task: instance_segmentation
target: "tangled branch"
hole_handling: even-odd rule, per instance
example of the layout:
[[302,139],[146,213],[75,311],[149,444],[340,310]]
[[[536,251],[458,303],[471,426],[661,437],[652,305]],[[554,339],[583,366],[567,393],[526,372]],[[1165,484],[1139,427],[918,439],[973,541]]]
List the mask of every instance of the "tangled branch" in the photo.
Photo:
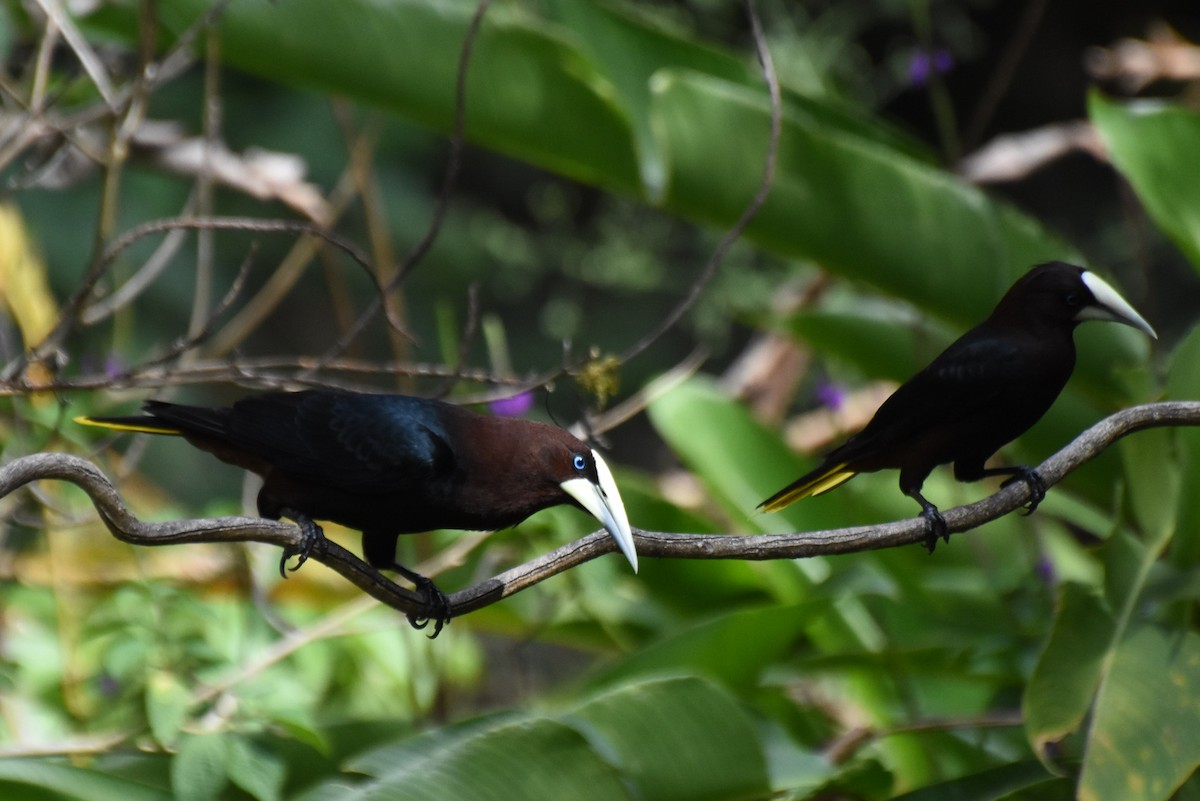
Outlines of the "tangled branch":
[[[117,539],[136,545],[159,545],[255,541],[298,551],[303,539],[300,530],[290,524],[254,518],[233,517],[148,523],[131,514],[113,485],[92,462],[66,453],[40,453],[18,458],[0,468],[0,499],[34,480],[53,479],[74,483],[88,494],[105,524]],[[685,559],[732,559],[755,560],[788,559],[859,552],[922,542],[926,536],[925,521],[917,517],[885,524],[777,535],[688,534],[634,530],[637,549],[641,557]],[[1048,488],[1131,432],[1154,427],[1200,425],[1200,401],[1177,401],[1148,404],[1120,411],[1098,422],[1036,468]],[[449,596],[451,616],[457,617],[496,602],[594,558],[616,550],[613,539],[602,529]],[[330,567],[370,595],[407,615],[428,616],[431,612],[421,595],[398,585],[338,544],[326,539],[309,557]],[[968,531],[1022,507],[1029,499],[1028,487],[1020,481],[974,503],[942,511],[950,532]]]

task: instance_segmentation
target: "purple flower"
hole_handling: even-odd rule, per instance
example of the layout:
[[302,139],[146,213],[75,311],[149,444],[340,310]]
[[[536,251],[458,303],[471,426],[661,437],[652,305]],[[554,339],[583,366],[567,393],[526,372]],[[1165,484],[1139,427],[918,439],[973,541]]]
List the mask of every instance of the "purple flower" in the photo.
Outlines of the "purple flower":
[[1057,574],[1054,563],[1047,557],[1041,557],[1035,565],[1035,573],[1042,581],[1049,585],[1053,585],[1056,582]]
[[847,394],[844,388],[832,382],[823,382],[817,386],[815,393],[819,402],[823,405],[834,411],[840,411],[845,402]]
[[119,681],[109,673],[105,672],[99,675],[97,679],[97,689],[100,695],[107,698],[115,698],[121,693],[121,685]]
[[534,402],[534,394],[530,390],[507,398],[503,398],[490,402],[489,406],[492,413],[497,416],[514,417],[524,416],[532,407]]
[[115,354],[109,354],[104,361],[104,371],[107,378],[114,379],[119,377],[125,373],[125,365],[123,359],[119,356]]
[[914,52],[910,58],[909,65],[909,76],[910,84],[915,87],[920,87],[925,85],[933,74],[944,74],[950,71],[954,65],[953,55],[948,50],[939,49],[932,52],[921,50]]

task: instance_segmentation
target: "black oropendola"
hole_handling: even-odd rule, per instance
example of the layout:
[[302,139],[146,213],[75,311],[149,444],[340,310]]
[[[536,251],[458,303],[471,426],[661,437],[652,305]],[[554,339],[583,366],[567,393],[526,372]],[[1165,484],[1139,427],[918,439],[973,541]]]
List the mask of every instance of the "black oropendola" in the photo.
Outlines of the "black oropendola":
[[[596,517],[615,540],[635,571],[639,565],[624,505],[607,464],[594,450],[562,428],[533,421],[483,415],[449,403],[418,397],[322,390],[276,392],[247,397],[229,407],[207,408],[147,400],[139,417],[78,417],[76,422],[118,430],[182,436],[186,441],[226,462],[259,474],[264,482],[256,500],[259,514],[268,519],[292,518],[306,534],[295,571],[324,535],[314,520],[328,520],[362,532],[364,559],[375,568],[395,570],[418,586],[434,611],[435,635],[448,618],[448,601],[431,580],[396,563],[395,551],[398,535],[439,529],[492,530],[513,526],[541,509],[560,504],[578,505]],[[294,552],[285,552],[280,563],[281,575]],[[419,628],[428,622],[410,614],[409,621]]]
[[920,493],[924,481],[937,465],[953,463],[955,479],[971,482],[989,476],[1009,476],[1005,484],[1020,480],[1030,489],[1029,514],[1045,496],[1045,485],[1038,473],[1027,466],[985,466],[986,461],[1001,447],[1019,436],[1041,418],[1061,392],[1073,370],[1076,354],[1073,333],[1080,321],[1105,320],[1136,327],[1156,339],[1155,331],[1112,287],[1085,268],[1057,261],[1035,266],[1009,289],[988,318],[958,339],[927,366],[902,385],[882,405],[864,429],[828,453],[817,467],[764,501],[759,508],[774,512],[800,499],[825,493],[863,472],[898,468],[900,490],[920,503],[928,526],[926,546],[932,552],[939,536],[948,541],[949,531],[937,508]]

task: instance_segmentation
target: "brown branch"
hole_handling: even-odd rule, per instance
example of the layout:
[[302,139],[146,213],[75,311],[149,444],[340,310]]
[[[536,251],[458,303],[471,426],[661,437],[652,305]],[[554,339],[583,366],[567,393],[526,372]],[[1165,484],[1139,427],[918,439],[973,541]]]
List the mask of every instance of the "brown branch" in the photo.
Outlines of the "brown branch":
[[[0,468],[0,498],[32,481],[40,479],[64,480],[77,485],[90,496],[102,520],[117,539],[131,544],[148,546],[190,543],[261,542],[297,551],[302,539],[299,528],[289,524],[257,518],[231,517],[146,523],[140,520],[128,510],[116,489],[96,465],[83,458],[63,453],[38,453],[16,459]],[[422,597],[395,584],[336,543],[327,539],[311,557],[328,566],[374,597],[402,611],[421,611]]]
[[[256,541],[295,551],[302,544],[301,530],[289,524],[254,518],[238,517],[146,523],[131,514],[114,487],[96,466],[83,458],[63,453],[39,453],[16,459],[0,468],[0,499],[32,481],[43,479],[66,480],[85,490],[115,538],[138,545]],[[636,550],[644,558],[771,560],[852,553],[924,542],[927,524],[919,517],[885,524],[789,534],[746,536],[635,531]],[[1129,433],[1151,427],[1200,425],[1200,401],[1178,401],[1148,404],[1117,412],[1094,425],[1036,468],[1048,488]],[[496,602],[617,548],[611,537],[602,529],[449,596],[452,616],[460,616]],[[332,568],[367,593],[403,613],[424,616],[429,612],[419,595],[396,584],[333,541],[325,541],[310,557]],[[942,511],[951,532],[969,531],[1022,507],[1029,499],[1029,489],[1020,481],[974,503]]]

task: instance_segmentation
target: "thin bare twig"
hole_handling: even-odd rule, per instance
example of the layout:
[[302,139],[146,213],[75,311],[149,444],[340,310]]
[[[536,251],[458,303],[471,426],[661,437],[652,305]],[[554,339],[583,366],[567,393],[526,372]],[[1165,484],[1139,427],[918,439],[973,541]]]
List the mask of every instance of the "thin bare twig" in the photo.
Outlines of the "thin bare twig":
[[[501,376],[485,369],[464,367],[458,370],[441,364],[382,362],[345,358],[326,363],[317,357],[290,357],[266,356],[198,360],[187,364],[162,364],[159,357],[129,368],[118,375],[103,371],[67,377],[56,376],[46,382],[31,382],[25,375],[13,375],[0,380],[0,397],[24,395],[34,391],[66,392],[79,390],[153,388],[225,381],[248,387],[267,388],[311,386],[325,386],[362,391],[378,390],[378,383],[329,378],[336,375],[382,378],[398,376],[433,379],[454,379],[504,387],[503,394],[510,395],[527,388],[542,385],[536,378]],[[460,403],[482,403],[495,399],[491,395],[458,398]]]
[[[123,541],[140,545],[255,541],[295,550],[304,542],[300,529],[285,523],[242,517],[145,523],[131,513],[112,484],[93,463],[71,454],[39,453],[16,459],[0,468],[0,498],[39,478],[66,480],[84,489],[113,535]],[[772,560],[852,553],[924,542],[927,533],[924,519],[916,517],[886,524],[790,534],[745,536],[635,531],[636,548],[643,558]],[[1152,427],[1200,425],[1200,401],[1175,401],[1143,405],[1120,411],[1098,422],[1036,468],[1048,488],[1129,433]],[[601,555],[616,551],[616,544],[603,529],[451,595],[450,610],[454,617],[482,608]],[[324,541],[310,557],[329,566],[369,594],[404,614],[429,615],[421,596],[398,585],[332,541]],[[971,530],[1024,506],[1029,501],[1029,488],[1019,481],[977,502],[942,511],[950,532]]]
[[675,325],[693,305],[712,280],[729,251],[765,203],[773,182],[780,141],[782,112],[780,87],[768,46],[753,0],[745,0],[746,12],[749,18],[755,46],[770,97],[771,126],[761,181],[753,197],[740,216],[722,238],[686,295],[659,324],[619,357],[619,361],[623,364],[641,354]]
[[[74,328],[84,305],[111,262],[104,258],[107,249],[105,245],[115,222],[121,170],[128,155],[129,142],[143,118],[147,101],[153,88],[160,83],[178,75],[183,69],[182,59],[190,59],[188,52],[191,40],[201,28],[214,23],[230,0],[219,0],[209,8],[200,24],[192,26],[161,62],[146,61],[148,51],[144,47],[140,54],[143,59],[139,78],[119,94],[111,90],[103,94],[108,111],[114,118],[110,127],[112,133],[105,157],[101,157],[104,173],[103,192],[93,242],[93,257],[83,280],[63,305],[59,319],[51,331],[34,347],[31,362],[51,362],[67,336]],[[29,106],[40,114],[45,98],[35,89]],[[59,27],[52,19],[48,23],[44,46],[52,42],[52,32]],[[49,0],[46,9],[48,14],[60,4],[60,0]],[[24,364],[23,360],[13,368],[20,371]],[[81,51],[72,44],[77,54]]]
[[325,359],[332,359],[342,354],[384,307],[387,296],[398,289],[429,251],[439,235],[449,210],[451,195],[457,182],[465,140],[466,94],[468,68],[480,27],[492,0],[480,0],[468,25],[460,53],[456,78],[454,119],[445,174],[433,210],[430,223],[423,237],[396,268],[396,272],[381,291],[369,304],[354,323],[325,355]]
[[232,306],[240,295],[245,285],[258,248],[253,246],[239,267],[237,273],[228,290],[215,307],[207,311],[206,317],[196,322],[197,328],[176,340],[166,352],[138,366],[139,371],[168,364],[203,343],[213,332],[217,322]]
[[[315,238],[306,236],[298,238],[265,283],[214,337],[206,349],[209,356],[223,355],[233,350],[269,316],[299,279],[312,259],[319,245]],[[321,230],[329,230],[348,209],[355,196],[353,170],[348,168],[343,171],[329,196],[326,208],[328,212],[322,220]],[[371,147],[371,143],[364,138],[357,143],[356,147]],[[373,279],[377,288],[379,282]]]
[[449,395],[460,380],[460,372],[466,368],[466,363],[478,330],[479,320],[479,286],[477,282],[472,282],[467,288],[467,317],[460,335],[455,360],[451,368],[454,374],[449,377],[438,391],[434,393],[434,397],[443,398]]
[[[119,310],[132,304],[161,275],[178,253],[188,236],[187,229],[178,228],[169,232],[137,271],[110,294],[82,308],[79,317],[79,322],[87,328],[109,318]],[[182,218],[194,217],[196,194],[194,190],[184,205]]]
[[[203,131],[200,163],[195,182],[196,207],[200,217],[208,217],[214,214],[215,193],[214,164],[222,122],[222,110],[219,90],[220,72],[220,37],[214,24],[208,31],[204,64],[203,115]],[[210,229],[196,231],[196,264],[194,274],[192,309],[187,331],[189,338],[198,338],[212,320],[209,313],[215,269],[215,231]],[[195,355],[180,351],[181,358]]]
[[182,228],[198,230],[230,230],[265,233],[301,233],[317,237],[345,252],[371,276],[372,270],[368,257],[360,251],[356,245],[334,233],[326,231],[311,223],[301,221],[265,219],[248,217],[181,217],[153,220],[130,229],[111,243],[104,253],[96,270],[101,275],[120,253],[144,237],[155,233]]
[[962,152],[971,152],[980,141],[1000,102],[1011,83],[1021,60],[1025,56],[1034,37],[1048,4],[1047,0],[1028,0],[1020,18],[1018,28],[1004,48],[998,64],[991,72],[988,82],[976,103],[969,125],[962,139]]
[[99,93],[111,109],[115,106],[116,94],[100,59],[64,9],[60,0],[36,0],[49,21],[58,29]]

